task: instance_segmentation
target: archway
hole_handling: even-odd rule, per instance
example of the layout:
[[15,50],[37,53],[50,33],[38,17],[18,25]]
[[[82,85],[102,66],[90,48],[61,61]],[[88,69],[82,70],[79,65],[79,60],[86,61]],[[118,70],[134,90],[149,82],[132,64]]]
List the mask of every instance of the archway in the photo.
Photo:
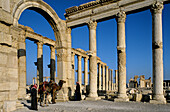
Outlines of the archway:
[[[19,27],[18,21],[23,11],[27,9],[32,10],[42,15],[48,22],[51,26],[54,32],[55,38],[56,38],[55,45],[52,45],[58,50],[57,52],[60,57],[61,55],[61,59],[63,59],[61,54],[66,54],[67,52],[67,50],[63,49],[67,47],[67,43],[65,37],[66,39],[66,25],[65,21],[62,21],[58,16],[54,10],[47,4],[41,0],[28,0],[26,1],[22,0],[14,7],[12,15],[13,15],[13,24],[15,27]],[[18,77],[20,81],[18,83],[19,87],[18,97],[20,98],[24,97],[25,91],[24,93],[24,88],[19,85],[22,85],[23,87],[21,80],[26,79],[26,72],[25,67],[22,67],[20,65],[24,64],[24,66],[26,66],[26,61],[22,61],[25,60],[25,56],[24,55],[22,56],[18,56],[18,63],[19,67],[18,72],[19,70]],[[67,63],[63,61],[68,61],[66,60],[58,60],[57,58],[57,63],[61,63],[56,65],[58,65],[58,67],[56,67],[61,69],[58,69],[58,73],[60,74],[59,78],[61,79],[63,78],[67,78],[62,76],[63,71],[67,71],[65,69],[66,64]],[[24,51],[25,49],[25,45],[24,47],[25,42],[23,41],[21,42],[20,43],[18,49],[18,54],[20,54],[20,51]],[[20,32],[20,36],[17,38],[25,38],[23,39],[27,38],[23,36],[26,36],[24,32]],[[38,57],[37,60],[42,60],[41,59],[42,57],[40,55],[40,59]],[[26,86],[26,82],[25,81],[24,86]],[[40,83],[42,80],[41,79],[40,77]],[[65,65],[65,66],[63,66],[63,62]],[[41,72],[41,70],[38,71]],[[41,77],[43,77],[42,74]],[[22,43],[24,44],[21,44]]]

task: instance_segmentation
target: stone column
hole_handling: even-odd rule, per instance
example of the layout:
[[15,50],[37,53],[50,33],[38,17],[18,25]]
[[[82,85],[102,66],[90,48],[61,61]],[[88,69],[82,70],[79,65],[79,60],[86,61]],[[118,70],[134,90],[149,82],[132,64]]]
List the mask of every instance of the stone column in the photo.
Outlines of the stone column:
[[111,78],[110,69],[108,69],[109,79],[109,91],[111,91]]
[[115,70],[115,85],[116,89],[115,87],[116,91],[118,88],[118,70]]
[[99,63],[99,90],[101,90],[101,63]]
[[113,90],[113,78],[112,69],[110,69],[111,82],[111,90]]
[[89,49],[90,61],[89,59],[90,65],[90,89],[89,98],[87,99],[91,100],[95,100],[99,99],[97,92],[97,61],[96,50],[97,52],[96,45],[96,30],[97,22],[95,21],[91,21],[88,23],[89,33]]
[[26,95],[26,49],[25,40],[25,36],[24,34],[20,34],[20,38],[18,40],[18,99],[23,99]]
[[153,64],[153,100],[149,101],[152,103],[166,103],[166,101],[163,94],[163,51],[162,34],[162,15],[163,3],[161,2],[156,2],[156,3],[152,5],[151,9],[152,17],[152,48]]
[[108,91],[108,81],[109,83],[108,78],[108,66],[106,66],[106,91]]
[[37,83],[39,86],[39,83],[43,82],[43,42],[37,42]]
[[114,90],[114,86],[113,79],[113,69],[111,69],[112,82],[111,84],[112,86],[112,90]]
[[68,54],[67,59],[68,67],[67,65],[68,74],[67,78],[68,76],[67,80],[68,84],[67,82],[68,85],[68,88],[70,88],[69,91],[69,96],[71,96],[74,91],[72,87],[72,55],[71,51],[72,47],[71,42],[71,28],[68,27],[67,30],[67,45],[68,43],[67,54]]
[[75,81],[75,53],[72,52],[72,95],[74,95],[74,91]]
[[55,64],[55,58],[56,54],[55,56],[55,50],[54,46],[50,46],[51,52],[50,66],[50,80],[56,81],[55,80],[56,74],[56,70],[55,67],[56,69]]
[[103,74],[102,72],[103,79],[103,89],[101,90],[106,90],[105,87],[106,87],[105,78],[105,65],[103,63],[103,69],[102,67],[103,71],[102,70]]
[[78,81],[80,85],[81,88],[82,82],[82,70],[81,66],[82,66],[81,62],[82,56],[78,55]]
[[[84,60],[84,82],[85,88],[86,88],[86,87],[88,84],[88,57],[85,57]],[[85,90],[86,90],[86,89],[85,89]]]
[[118,13],[116,18],[117,22],[117,46],[118,62],[118,78],[119,76],[118,80],[119,78],[118,91],[118,99],[115,100],[118,101],[129,101],[129,100],[126,93],[126,51],[125,36],[125,24],[126,16],[125,12],[121,11],[123,12],[120,12]]

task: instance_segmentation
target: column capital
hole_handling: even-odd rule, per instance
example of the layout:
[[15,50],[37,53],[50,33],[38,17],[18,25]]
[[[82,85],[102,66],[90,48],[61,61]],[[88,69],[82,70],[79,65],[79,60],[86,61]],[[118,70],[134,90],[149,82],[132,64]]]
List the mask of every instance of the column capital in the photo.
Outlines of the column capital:
[[151,10],[150,8],[152,14],[161,13],[162,13],[163,8],[164,6],[163,7],[163,2],[157,2],[155,3],[151,6]]
[[71,53],[73,56],[76,55],[75,52],[71,52]]
[[116,21],[119,23],[125,23],[126,17],[126,15],[124,11],[120,11],[122,12],[118,12],[116,16]]
[[[18,42],[26,43],[25,42],[25,38],[26,40],[25,36],[21,36],[18,38]],[[13,39],[14,39],[14,38],[13,37]]]
[[89,29],[93,29],[96,30],[97,24],[97,22],[95,21],[90,20],[88,23],[88,25]]
[[55,51],[55,47],[54,46],[50,46],[51,52],[54,52]]
[[78,61],[80,61],[82,57],[81,55],[76,56],[78,57]]
[[73,30],[69,27],[66,28],[67,34],[71,34],[71,30]]
[[86,63],[88,61],[88,57],[86,57],[84,59]]
[[43,42],[41,41],[36,42],[37,45],[43,46]]

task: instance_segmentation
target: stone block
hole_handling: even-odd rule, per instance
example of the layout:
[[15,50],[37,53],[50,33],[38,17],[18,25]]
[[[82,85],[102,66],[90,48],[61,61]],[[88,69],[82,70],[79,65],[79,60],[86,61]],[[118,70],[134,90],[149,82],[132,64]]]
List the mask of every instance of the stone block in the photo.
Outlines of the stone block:
[[[6,25],[2,23],[0,23],[0,32],[5,32],[3,33],[9,34],[9,26]],[[4,11],[0,10],[0,14]],[[1,14],[0,16],[0,21],[1,19]],[[7,19],[7,18],[6,17],[6,19]]]
[[1,58],[0,65],[1,65],[5,66],[7,63],[7,55],[5,53],[1,53],[0,51],[0,60]]
[[10,12],[10,0],[2,0],[2,9],[8,12]]
[[18,98],[18,94],[17,90],[10,90],[9,93],[9,100],[17,100]]
[[16,101],[4,101],[3,107],[3,111],[6,112],[8,112],[16,110]]
[[[8,92],[4,92],[0,91],[1,95],[0,96],[0,101],[8,100]],[[1,107],[1,102],[0,105]]]
[[7,65],[7,67],[14,68],[18,68],[18,63],[17,54],[16,56],[15,52],[11,52],[8,56]]
[[4,44],[10,46],[12,45],[12,36],[9,34],[2,32],[0,32],[0,44]]

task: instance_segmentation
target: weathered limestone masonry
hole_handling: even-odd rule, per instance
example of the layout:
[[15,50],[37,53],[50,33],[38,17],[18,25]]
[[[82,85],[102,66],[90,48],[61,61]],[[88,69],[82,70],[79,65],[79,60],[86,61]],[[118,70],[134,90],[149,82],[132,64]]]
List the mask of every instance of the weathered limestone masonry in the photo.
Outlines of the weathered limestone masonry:
[[[66,9],[66,14],[65,14],[67,25],[67,27],[69,27],[73,28],[82,26],[87,24],[92,21],[95,22],[99,22],[104,21],[108,19],[112,19],[116,18],[117,22],[118,32],[117,40],[118,42],[117,50],[118,54],[118,80],[119,84],[118,89],[119,93],[118,94],[118,101],[128,101],[126,93],[126,56],[125,35],[125,22],[126,16],[127,14],[136,13],[145,10],[151,9],[153,21],[153,43],[152,41],[153,49],[152,47],[153,55],[153,86],[153,101],[150,102],[157,103],[166,103],[163,94],[163,69],[162,38],[162,14],[163,4],[168,3],[170,3],[170,1],[168,0],[97,0],[78,6],[76,6]],[[93,89],[96,88],[96,85],[92,85],[90,86],[94,86]],[[90,34],[91,32],[93,30],[90,30]],[[93,68],[94,70],[97,68]],[[95,64],[94,67],[96,67]]]
[[[52,62],[53,61],[55,60],[55,56],[54,49],[58,49],[57,50],[57,59],[58,73],[59,79],[62,79],[67,81],[68,74],[69,72],[67,66],[69,61],[72,61],[70,60],[68,61],[67,57],[68,55],[71,60],[71,51],[67,51],[71,48],[67,41],[66,24],[66,22],[60,19],[57,15],[55,11],[47,4],[41,0],[0,0],[0,59],[1,57],[0,66],[0,95],[1,93],[0,100],[0,111],[4,111],[6,112],[14,110],[19,106],[20,106],[18,100],[24,98],[25,94],[26,82],[26,60],[25,41],[27,33],[23,29],[19,27],[18,21],[20,17],[20,16],[25,9],[28,9],[33,10],[39,13],[46,18],[49,23],[53,29],[56,37],[56,41],[54,45],[55,48],[51,48],[51,60],[52,58],[51,64],[54,68],[54,63]],[[67,82],[64,86],[63,90],[60,92],[64,92],[64,96],[60,98],[63,100],[67,100],[67,84],[68,86]],[[36,42],[38,42],[38,52],[38,56],[42,55],[41,48],[44,43],[43,44],[41,40]],[[40,75],[40,80],[42,80],[44,76]],[[50,71],[53,72],[54,70]],[[39,69],[42,70],[42,68]]]

